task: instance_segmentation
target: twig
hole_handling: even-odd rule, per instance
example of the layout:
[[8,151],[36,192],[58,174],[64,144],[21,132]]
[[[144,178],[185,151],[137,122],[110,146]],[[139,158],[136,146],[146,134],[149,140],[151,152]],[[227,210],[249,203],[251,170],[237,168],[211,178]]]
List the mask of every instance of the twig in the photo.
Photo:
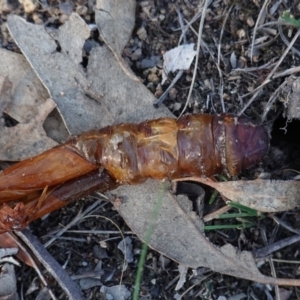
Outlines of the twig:
[[230,14],[233,7],[233,5],[231,5],[228,11],[222,24],[218,46],[218,50],[217,63],[219,66],[220,62],[221,46],[221,42],[223,37],[225,25]]
[[183,18],[182,15],[177,7],[176,6],[176,11],[177,13],[180,26],[182,32],[179,40],[178,45],[182,44],[181,43],[182,38],[183,40],[183,44],[187,44],[187,42],[186,33],[189,28],[189,26],[184,26]]
[[252,63],[252,61],[254,45],[255,38],[258,26],[259,23],[263,13],[269,1],[270,0],[265,0],[265,1],[261,9],[257,18],[253,32],[252,41],[250,51],[250,57]]
[[[153,105],[156,108],[158,108],[160,104],[162,104],[169,92],[176,83],[180,78],[184,72],[184,70],[179,70],[175,77],[172,81],[171,83],[165,91],[160,97]],[[182,31],[181,37],[183,37],[183,43],[186,44],[187,44],[186,32],[188,28],[184,26],[183,19],[181,14],[179,10],[176,7],[176,11],[178,15],[179,23],[181,27]],[[180,44],[181,39],[180,39],[178,44]]]
[[[262,84],[261,87],[265,85],[266,83],[270,82],[272,77],[279,66],[291,48],[299,36],[300,34],[300,29],[298,29],[298,30],[294,37],[287,48],[286,49],[272,70],[268,75]],[[259,94],[260,90],[260,89],[256,91],[256,92],[244,107],[238,115],[241,116],[245,111],[252,103],[255,99],[258,94]]]
[[203,218],[203,222],[207,222],[219,217],[222,214],[226,212],[232,208],[231,206],[227,205],[211,213],[204,216]]
[[[289,42],[290,43],[286,37],[285,36],[282,29],[282,24],[284,24],[284,23],[279,21],[278,24],[278,28],[279,34],[282,40],[286,46],[289,46]],[[294,47],[292,47],[291,50],[300,57],[300,51],[299,51]]]
[[57,233],[56,235],[57,236],[52,238],[47,242],[44,245],[45,248],[49,247],[54,241],[55,241],[56,237],[63,235],[62,234],[75,224],[84,216],[93,210],[93,209],[98,208],[97,206],[103,201],[99,200],[95,202],[90,206],[89,206],[82,214],[80,210],[79,212],[75,218],[68,224]]
[[182,75],[184,71],[183,70],[179,70],[176,75],[174,79],[173,79],[171,83],[165,91],[155,103],[153,104],[155,108],[159,108],[158,107],[162,102],[163,104],[163,102],[167,96],[169,92],[176,83],[180,78]]
[[295,229],[294,228],[290,226],[286,223],[280,219],[273,215],[270,215],[270,219],[271,217],[275,222],[283,227],[288,230],[296,234],[300,235],[300,231]]
[[198,39],[197,44],[195,66],[191,83],[188,95],[185,106],[179,117],[180,118],[185,111],[189,103],[193,89],[193,88],[195,81],[197,72],[197,68],[199,59],[199,55],[201,42],[203,29],[204,25],[206,11],[209,3],[209,0],[205,0],[203,9],[202,10],[202,16],[200,22],[198,33]]
[[252,251],[253,256],[257,258],[262,258],[267,256],[272,253],[281,249],[285,247],[293,244],[300,241],[300,235],[294,235],[294,236],[286,238],[282,240],[276,242],[272,244],[256,250]]
[[264,109],[264,111],[261,119],[263,123],[265,119],[272,106],[274,102],[277,98],[277,96],[282,89],[284,88],[287,83],[286,79],[273,93],[270,98]]
[[293,67],[289,69],[279,72],[275,74],[274,74],[273,78],[275,79],[276,78],[288,76],[292,74],[300,72],[300,66],[296,66],[298,67]]
[[26,229],[21,232],[14,232],[27,246],[38,260],[45,268],[56,280],[67,295],[68,299],[77,300],[82,300],[83,298],[82,292],[77,284],[71,279],[67,273],[58,263],[52,256],[39,241],[35,236],[33,236],[29,230]]

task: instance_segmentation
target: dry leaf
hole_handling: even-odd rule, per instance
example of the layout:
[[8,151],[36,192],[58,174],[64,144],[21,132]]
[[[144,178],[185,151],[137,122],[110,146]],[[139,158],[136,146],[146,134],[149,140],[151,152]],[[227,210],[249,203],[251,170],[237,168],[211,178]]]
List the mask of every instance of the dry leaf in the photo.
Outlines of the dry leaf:
[[90,34],[90,30],[88,26],[85,22],[79,15],[74,13],[70,16],[68,21],[61,26],[58,31],[58,40],[61,47],[61,51],[67,56],[69,56],[72,61],[76,64],[80,64],[82,61],[82,52],[85,41],[89,38]]
[[105,42],[107,47],[111,50],[123,71],[132,79],[139,82],[139,80],[136,76],[127,65],[123,59],[121,54],[125,46],[128,42],[131,37],[131,33],[133,29],[135,22],[135,8],[136,4],[134,0],[122,1],[101,0],[97,0],[97,3],[95,13],[95,19],[100,35]]
[[300,119],[300,77],[291,76],[285,81],[287,81],[287,85],[284,90],[283,93],[283,98],[286,98],[287,100],[286,106],[287,116],[289,120],[296,119]]
[[135,8],[136,4],[134,0],[123,1],[97,0],[95,15],[95,20],[101,36],[107,45],[116,55],[120,57],[123,50],[125,46],[128,42],[131,37],[131,35],[135,22]]
[[17,285],[16,277],[14,269],[14,265],[10,264],[7,263],[2,266],[0,274],[0,298],[4,300],[5,299],[18,299],[17,290],[17,288],[16,283]]
[[[73,49],[78,44],[77,39],[73,42],[70,38],[68,48],[58,52],[56,41],[63,46],[65,43],[58,38],[64,38],[57,33],[58,39],[56,40],[45,30],[44,26],[31,24],[19,17],[14,15],[8,15],[8,27],[14,39],[50,94],[52,98],[56,103],[59,110],[62,114],[66,125],[71,134],[77,134],[83,131],[94,128],[96,124],[102,119],[99,115],[99,103],[87,97],[82,89],[78,86],[78,82],[85,86],[87,83],[82,66],[78,63],[78,56],[75,50],[71,50],[70,55],[67,54],[68,49]],[[65,35],[73,36],[77,34],[76,28],[82,26],[81,18],[72,18],[65,23],[71,22],[76,24],[65,24],[62,30]],[[86,38],[86,33],[79,30],[78,37]]]
[[52,100],[47,100],[48,94],[38,78],[26,60],[23,56],[0,48],[0,115],[4,112],[20,123],[13,127],[6,127],[2,122],[0,125],[1,130],[0,143],[0,160],[12,161],[21,160],[38,154],[48,149],[57,145],[57,143],[47,136],[43,128],[43,123],[48,114],[55,108],[55,104]]
[[210,186],[216,189],[224,196],[230,200],[262,212],[277,212],[290,210],[300,206],[300,181],[292,180],[287,181],[279,180],[265,180],[259,179],[247,181],[239,180],[241,181],[215,182],[202,178],[196,178],[186,178],[183,180],[190,180],[200,182]]
[[163,85],[166,80],[169,72],[174,72],[178,70],[185,70],[189,69],[194,58],[197,52],[194,49],[194,44],[185,44],[187,45],[182,45],[168,51],[163,55],[164,60],[163,65],[162,83]]
[[[184,265],[194,268],[201,266],[211,268],[213,271],[262,283],[279,284],[285,284],[290,285],[294,280],[279,279],[265,276],[261,274],[257,268],[253,257],[251,253],[246,251],[239,252],[230,244],[224,246],[219,249],[209,242],[200,229],[197,220],[190,217],[190,213],[184,211],[175,199],[175,198],[161,191],[162,187],[158,190],[156,182],[149,179],[147,187],[140,185],[134,190],[129,186],[121,186],[112,193],[123,199],[122,205],[115,203],[115,207],[125,220],[131,229],[143,240],[145,240],[145,236],[153,218],[153,211],[159,210],[155,220],[149,244],[150,247],[158,251],[164,255]],[[300,286],[300,281],[296,283]]]
[[[87,69],[87,73],[83,72],[82,66],[77,63],[65,53],[57,51],[55,42],[42,26],[30,24],[18,16],[9,16],[8,27],[18,45],[48,90],[52,98],[56,103],[65,123],[72,135],[95,128],[99,128],[116,123],[132,121],[137,121],[171,115],[169,111],[163,107],[157,110],[153,108],[153,104],[156,99],[143,84],[134,80],[125,73],[113,54],[106,46],[96,47],[91,51]],[[82,24],[77,18],[72,18],[67,22],[76,23],[66,26],[65,35],[73,35],[73,29]],[[92,99],[85,94],[87,90],[96,97],[102,94],[101,99]],[[76,47],[70,43],[69,48]]]

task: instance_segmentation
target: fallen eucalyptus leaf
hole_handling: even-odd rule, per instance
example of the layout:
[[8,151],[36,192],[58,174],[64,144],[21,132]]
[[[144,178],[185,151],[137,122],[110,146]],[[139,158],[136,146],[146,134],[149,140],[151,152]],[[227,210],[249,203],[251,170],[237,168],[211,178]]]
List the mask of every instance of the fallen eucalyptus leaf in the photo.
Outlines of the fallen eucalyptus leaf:
[[277,212],[290,210],[300,206],[300,181],[294,180],[285,181],[281,180],[265,180],[259,179],[247,181],[239,180],[241,181],[214,182],[203,178],[188,177],[181,180],[190,180],[199,182],[210,186],[214,188],[227,198],[232,201],[262,212]]
[[251,253],[246,251],[240,252],[235,249],[232,245],[228,244],[220,248],[218,248],[211,244],[199,228],[199,222],[190,217],[188,212],[185,212],[177,202],[174,197],[166,193],[160,198],[156,182],[152,180],[147,180],[147,186],[139,185],[133,191],[132,186],[121,186],[112,193],[118,195],[118,201],[113,202],[115,207],[125,220],[131,229],[143,240],[148,229],[156,207],[157,201],[161,201],[159,211],[155,221],[150,240],[148,243],[150,247],[181,264],[191,267],[195,269],[200,266],[209,268],[216,272],[238,277],[267,284],[296,285],[300,285],[300,280],[272,278],[261,274],[257,268],[253,257]]
[[[45,31],[44,27],[29,23],[17,16],[8,16],[8,27],[15,40],[51,95],[64,119],[66,125],[71,134],[76,134],[92,129],[99,128],[116,123],[130,121],[135,122],[164,116],[172,114],[166,108],[162,107],[157,110],[153,108],[153,104],[156,99],[143,84],[131,78],[116,59],[112,52],[105,46],[92,48],[89,58],[87,72],[83,70],[82,66],[65,53],[58,51],[56,43],[52,36]],[[76,26],[81,26],[81,22],[76,18],[72,18],[67,22],[76,23],[66,27],[65,34],[74,35],[73,31]],[[99,95],[103,95],[101,99],[97,99]],[[69,44],[70,48],[77,45]]]

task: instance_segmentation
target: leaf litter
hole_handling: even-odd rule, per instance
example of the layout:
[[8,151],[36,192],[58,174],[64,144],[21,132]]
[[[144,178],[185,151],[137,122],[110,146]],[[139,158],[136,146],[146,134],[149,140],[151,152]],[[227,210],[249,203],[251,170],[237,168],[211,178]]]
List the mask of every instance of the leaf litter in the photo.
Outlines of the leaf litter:
[[[107,42],[113,53],[105,46],[94,47],[90,54],[86,74],[80,64],[83,42],[88,38],[87,31],[77,34],[83,38],[75,41],[69,38],[69,44],[64,44],[62,38],[75,36],[77,28],[83,23],[78,15],[72,14],[68,24],[56,33],[49,33],[41,26],[28,23],[16,16],[9,16],[8,23],[9,29],[16,42],[55,102],[62,116],[68,131],[73,134],[118,122],[137,121],[171,114],[166,109],[154,110],[152,104],[155,100],[152,94],[139,82],[125,72],[123,61],[120,65],[120,49],[117,45],[124,45],[124,41],[130,37],[130,32],[121,37],[117,36],[117,41]],[[194,215],[191,219],[192,212],[183,210],[170,194],[164,194],[162,201],[162,208],[156,221],[149,245],[153,248],[183,265],[195,268],[199,266],[206,266],[217,272],[248,279],[263,283],[280,284],[292,284],[297,282],[282,279],[278,279],[265,276],[260,273],[250,252],[244,251],[239,253],[229,244],[219,248],[212,245],[205,237],[201,229],[201,220]],[[111,193],[123,198],[123,203],[116,208],[136,234],[143,240],[147,230],[149,217],[151,216],[159,188],[159,183],[149,181],[139,186],[124,186]],[[92,99],[91,95],[102,95],[101,99]],[[100,30],[105,38],[105,26],[101,26]],[[61,46],[62,51],[58,50],[57,43]],[[118,22],[118,18],[114,18],[114,22]],[[134,18],[134,13],[128,17]],[[40,125],[44,120],[39,120]]]
[[47,92],[36,75],[22,55],[17,54],[0,48],[0,62],[1,66],[0,71],[0,110],[1,115],[5,113],[15,120],[17,124],[11,127],[5,126],[4,122],[0,122],[1,137],[0,140],[0,160],[9,161],[18,161],[38,154],[48,149],[57,145],[55,141],[48,137],[43,127],[43,123],[48,115],[57,106],[49,97]]

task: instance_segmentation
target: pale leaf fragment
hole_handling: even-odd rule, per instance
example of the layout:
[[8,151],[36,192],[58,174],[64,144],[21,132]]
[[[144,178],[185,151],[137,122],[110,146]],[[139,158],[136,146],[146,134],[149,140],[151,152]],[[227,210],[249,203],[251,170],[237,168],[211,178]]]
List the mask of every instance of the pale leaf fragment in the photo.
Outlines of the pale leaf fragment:
[[58,31],[58,40],[62,51],[72,59],[76,64],[80,64],[82,61],[82,52],[85,40],[89,38],[90,34],[90,30],[88,26],[82,18],[77,14],[73,13],[69,18],[70,19],[60,27]]
[[135,10],[136,2],[133,0],[123,1],[97,0],[97,3],[95,13],[95,19],[100,35],[105,42],[107,47],[111,50],[119,64],[127,76],[128,76],[134,80],[139,82],[139,78],[134,74],[127,64],[123,59],[121,54],[125,46],[128,42],[131,37],[131,34],[134,27],[135,21]]
[[127,237],[121,241],[118,245],[118,249],[120,249],[124,255],[125,260],[129,263],[133,262],[134,258],[133,259],[132,243],[132,239],[129,237]]
[[15,267],[11,264],[5,263],[2,267],[0,273],[0,295],[1,299],[18,299],[17,290],[17,282],[15,273],[14,268]]
[[130,291],[127,289],[125,285],[117,285],[108,287],[108,286],[103,285],[100,290],[100,292],[104,294],[106,297],[106,299],[121,300],[126,300],[130,299],[131,295]]
[[0,139],[0,160],[13,161],[21,160],[38,154],[48,149],[57,145],[57,143],[47,136],[43,128],[43,124],[46,118],[56,105],[51,99],[46,100],[49,95],[23,56],[1,49],[0,52],[0,115],[4,112],[19,123],[13,127],[6,127],[2,121],[0,125],[1,134]]
[[174,72],[178,70],[185,70],[189,69],[195,56],[197,52],[194,49],[194,44],[188,44],[184,45],[181,45],[177,47],[166,52],[163,56],[164,61],[163,64],[163,75],[162,84],[165,84],[164,83],[167,78],[167,76],[170,72]]
[[186,281],[187,271],[188,271],[188,267],[184,266],[186,265],[179,264],[178,266],[179,274],[180,272],[180,277],[175,288],[175,291],[177,291],[181,289]]
[[32,157],[44,151],[49,148],[53,147],[57,145],[52,139],[48,138],[42,126],[46,118],[49,114],[56,106],[52,99],[49,98],[45,103],[37,107],[38,111],[36,116],[28,123],[20,123],[13,127],[6,127],[2,125],[1,129],[0,150],[0,159],[10,161],[23,160],[29,157]]
[[287,117],[289,120],[296,119],[300,120],[300,77],[291,76],[285,81],[287,81],[287,85],[284,89],[282,93],[283,94],[283,98],[286,98],[285,108],[286,108]]
[[121,54],[125,46],[128,42],[131,37],[131,33],[133,29],[135,22],[135,8],[136,4],[134,0],[122,1],[101,0],[97,0],[95,15],[95,20],[101,36],[107,45],[117,56],[121,56]]

